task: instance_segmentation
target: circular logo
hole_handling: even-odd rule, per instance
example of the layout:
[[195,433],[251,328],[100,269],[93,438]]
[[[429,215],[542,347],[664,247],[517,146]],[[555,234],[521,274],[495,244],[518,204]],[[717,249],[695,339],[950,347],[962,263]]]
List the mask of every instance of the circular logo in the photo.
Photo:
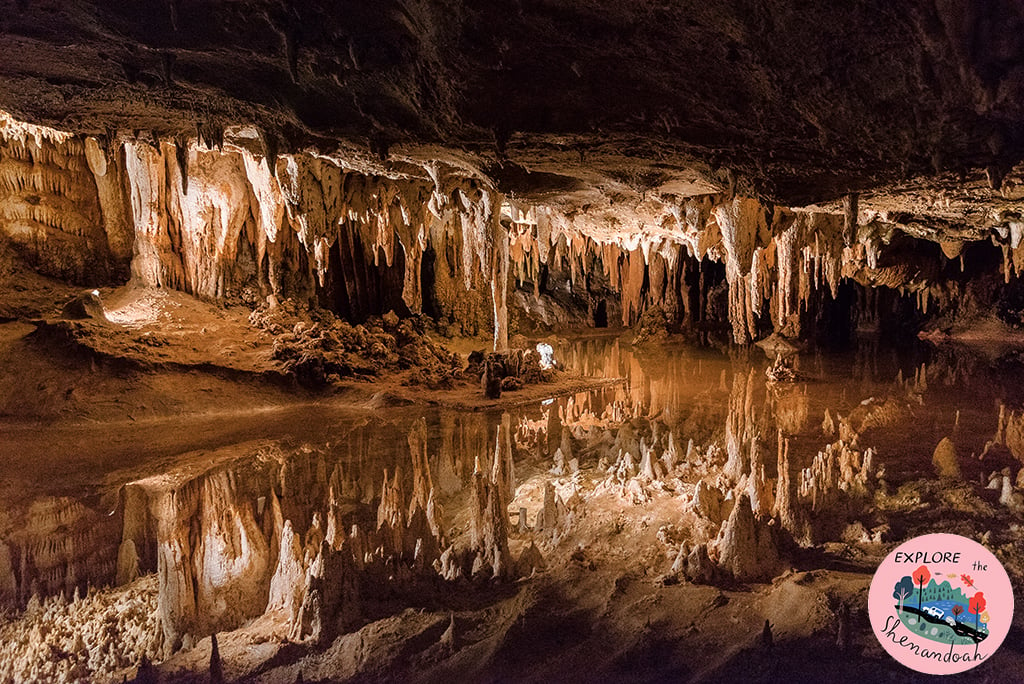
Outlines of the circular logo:
[[874,575],[869,592],[869,615],[874,634],[886,651],[899,662],[916,671],[929,674],[953,674],[965,671],[985,661],[997,650],[1008,633],[1013,614],[1013,592],[1007,573],[995,556],[981,544],[962,536],[950,534],[930,534],[914,538],[902,544],[887,556]]

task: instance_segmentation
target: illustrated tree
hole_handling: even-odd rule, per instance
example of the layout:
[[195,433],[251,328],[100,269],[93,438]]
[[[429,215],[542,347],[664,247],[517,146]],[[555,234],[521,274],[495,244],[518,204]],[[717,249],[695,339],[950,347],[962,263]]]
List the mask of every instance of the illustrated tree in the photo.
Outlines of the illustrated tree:
[[903,576],[895,586],[894,590],[893,597],[899,601],[899,609],[902,613],[903,609],[904,601],[911,596],[914,588],[914,582],[910,576]]
[[[921,612],[924,587],[925,583],[928,582],[931,577],[931,573],[925,565],[922,565],[914,571],[912,576],[915,583],[917,583],[919,587],[918,598],[918,611]],[[926,628],[923,620],[920,622],[922,631]]]
[[963,606],[959,604],[955,604],[952,608],[952,612],[954,617],[954,621],[958,622],[958,618],[964,611]]
[[986,610],[986,601],[983,592],[977,592],[974,596],[969,599],[968,606],[968,612],[975,615],[975,629],[979,629],[979,621],[980,615]]
[[[986,600],[983,593],[979,591],[970,598],[968,602],[968,612],[975,615],[975,631],[977,632],[979,628],[979,621],[980,615],[986,610]],[[979,641],[975,636],[976,655]]]

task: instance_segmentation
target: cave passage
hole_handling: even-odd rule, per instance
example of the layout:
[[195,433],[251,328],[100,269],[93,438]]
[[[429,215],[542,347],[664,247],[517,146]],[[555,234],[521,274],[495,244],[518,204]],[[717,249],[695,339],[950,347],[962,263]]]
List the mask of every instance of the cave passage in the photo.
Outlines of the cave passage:
[[879,650],[908,640],[936,651],[925,667],[965,667],[950,681],[1016,681],[1024,669],[1016,621],[987,569],[924,564],[877,597],[879,569],[896,548],[926,533],[956,533],[992,552],[1024,604],[1024,2],[966,2],[538,2],[111,2],[17,0],[0,6],[0,684],[10,682],[693,682],[918,682],[921,674]]

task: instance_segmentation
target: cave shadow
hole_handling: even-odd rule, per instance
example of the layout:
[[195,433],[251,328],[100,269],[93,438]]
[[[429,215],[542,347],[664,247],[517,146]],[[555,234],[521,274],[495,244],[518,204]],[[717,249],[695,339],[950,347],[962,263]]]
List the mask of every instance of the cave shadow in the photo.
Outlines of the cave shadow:
[[[738,681],[753,684],[771,684],[777,682],[789,684],[819,684],[823,682],[855,682],[859,684],[888,683],[905,683],[912,684],[936,681],[936,676],[913,671],[892,658],[877,645],[866,618],[856,624],[853,644],[845,649],[839,647],[831,634],[826,633],[804,638],[780,641],[769,647],[761,645],[742,649],[710,672],[688,681],[710,684],[733,684]],[[996,659],[990,659],[963,673],[943,676],[942,681],[954,684],[983,681],[1009,681],[1006,661],[1001,663]]]

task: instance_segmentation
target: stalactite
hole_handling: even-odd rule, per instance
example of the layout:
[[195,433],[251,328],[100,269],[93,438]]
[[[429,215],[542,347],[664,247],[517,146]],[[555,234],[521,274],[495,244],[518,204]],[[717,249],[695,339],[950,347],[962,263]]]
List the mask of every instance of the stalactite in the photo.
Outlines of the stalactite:
[[508,352],[508,299],[507,295],[509,262],[509,239],[507,230],[501,224],[497,217],[493,217],[491,221],[491,252],[492,256],[491,273],[491,292],[494,314],[494,351],[503,354]]
[[511,424],[511,416],[506,412],[502,414],[496,438],[494,461],[491,478],[500,490],[505,501],[511,501],[515,496],[515,478]]
[[755,391],[755,373],[753,368],[747,373],[737,372],[733,378],[733,384],[729,400],[729,410],[726,426],[726,449],[729,457],[725,467],[725,474],[735,482],[739,482],[742,477],[750,472],[750,453],[744,453],[745,447],[755,439],[754,395]]
[[[132,214],[135,225],[135,256],[132,262],[132,274],[137,281],[146,286],[160,286],[166,284],[171,288],[178,279],[174,277],[173,272],[180,271],[180,263],[174,254],[162,252],[165,246],[164,238],[167,234],[167,211],[162,189],[165,185],[165,168],[158,155],[150,146],[130,141],[124,145],[126,174],[129,181]],[[169,279],[164,276],[169,269],[173,273]]]
[[0,236],[8,239],[42,273],[78,282],[100,282],[122,271],[132,246],[125,239],[125,216],[120,197],[109,192],[119,175],[112,173],[97,139],[74,137],[45,128],[18,123],[0,112]]
[[843,203],[843,213],[844,219],[843,234],[844,246],[849,247],[854,245],[857,233],[859,196],[857,193],[851,193],[844,196]]
[[734,341],[741,344],[747,342],[757,335],[753,317],[753,305],[751,301],[749,280],[754,250],[762,242],[768,227],[763,207],[757,201],[737,197],[731,202],[715,206],[714,215],[721,230],[726,253],[726,276],[729,283],[729,318],[732,325]]

